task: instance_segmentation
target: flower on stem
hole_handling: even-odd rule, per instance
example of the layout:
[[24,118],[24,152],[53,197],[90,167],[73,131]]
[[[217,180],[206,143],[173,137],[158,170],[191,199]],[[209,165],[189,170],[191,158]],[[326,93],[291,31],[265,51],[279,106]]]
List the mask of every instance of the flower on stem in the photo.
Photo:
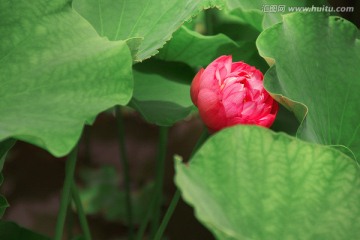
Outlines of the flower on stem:
[[208,65],[205,70],[201,69],[194,78],[191,87],[191,98],[194,104],[198,107],[201,118],[210,131],[218,131],[223,128],[239,124],[249,124],[270,127],[274,122],[278,109],[278,104],[263,87],[263,74],[255,68],[243,62],[232,62],[232,56],[221,56]]

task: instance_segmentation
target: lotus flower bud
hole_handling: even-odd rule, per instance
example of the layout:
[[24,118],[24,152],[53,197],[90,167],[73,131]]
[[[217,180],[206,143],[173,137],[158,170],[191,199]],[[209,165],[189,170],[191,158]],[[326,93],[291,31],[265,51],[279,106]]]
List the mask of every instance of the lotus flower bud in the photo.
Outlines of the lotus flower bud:
[[232,62],[232,56],[221,56],[208,65],[205,70],[201,69],[194,78],[191,87],[191,98],[194,104],[198,107],[199,113],[203,121],[210,131],[217,131],[223,128],[239,124],[246,124],[257,125],[265,127],[270,127],[274,122],[278,109],[278,104],[263,87],[263,74],[255,68],[243,62]]

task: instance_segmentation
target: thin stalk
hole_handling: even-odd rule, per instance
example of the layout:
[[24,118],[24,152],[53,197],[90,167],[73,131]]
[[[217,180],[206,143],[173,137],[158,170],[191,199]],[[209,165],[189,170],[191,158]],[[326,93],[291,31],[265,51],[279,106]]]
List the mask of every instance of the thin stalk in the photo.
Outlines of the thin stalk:
[[90,231],[86,217],[81,200],[79,194],[78,190],[75,184],[76,183],[73,183],[71,189],[72,198],[75,204],[77,211],[79,219],[80,225],[82,229],[84,235],[84,239],[87,240],[92,240]]
[[164,127],[160,127],[158,151],[156,166],[156,173],[154,194],[151,199],[148,209],[144,218],[141,224],[137,234],[136,240],[140,240],[143,239],[144,234],[149,221],[152,215],[153,216],[152,229],[152,236],[155,234],[158,227],[159,226],[162,197],[163,179],[165,166],[166,150],[168,134],[168,128]]
[[[152,239],[157,240],[161,240],[161,239],[166,228],[174,212],[179,201],[181,195],[179,190],[177,189],[166,212],[164,217],[158,230],[154,238]],[[195,146],[190,156],[190,159],[196,152],[206,140],[208,138],[209,134],[206,128],[205,127]]]
[[127,159],[126,149],[125,144],[125,133],[123,120],[120,106],[116,106],[115,108],[115,112],[117,124],[118,137],[119,141],[120,160],[122,165],[124,178],[125,190],[125,199],[126,209],[128,228],[128,238],[129,240],[133,240],[134,234],[133,218],[132,213],[131,193],[130,190],[130,180],[129,163]]
[[59,212],[55,229],[55,233],[54,240],[61,240],[62,238],[63,231],[66,218],[67,209],[69,204],[71,187],[73,182],[73,178],[75,170],[77,153],[77,145],[70,153],[66,162],[65,174],[65,178],[63,186],[63,188],[61,196]]
[[142,240],[145,232],[146,228],[151,216],[152,216],[155,209],[156,204],[157,200],[157,199],[156,195],[154,195],[151,200],[151,201],[149,205],[148,211],[147,211],[145,216],[139,228],[136,238],[136,240]]
[[175,210],[180,198],[180,191],[177,189],[173,197],[169,206],[158,230],[156,233],[155,237],[152,239],[156,240],[160,240],[167,226],[167,225],[171,218]]
[[209,133],[206,127],[205,126],[201,134],[192,151],[190,155],[190,159],[189,157],[190,161],[193,156],[202,145],[207,139],[209,137]]
[[68,240],[73,239],[74,220],[74,215],[71,206],[71,201],[69,201],[69,205],[67,211],[66,226],[67,238]]
[[154,194],[156,198],[155,208],[154,211],[151,228],[151,235],[150,233],[151,238],[154,236],[160,224],[161,206],[162,201],[163,197],[163,183],[165,167],[166,152],[167,148],[168,128],[166,127],[160,127],[159,140],[158,147],[158,151],[156,163],[155,188]]

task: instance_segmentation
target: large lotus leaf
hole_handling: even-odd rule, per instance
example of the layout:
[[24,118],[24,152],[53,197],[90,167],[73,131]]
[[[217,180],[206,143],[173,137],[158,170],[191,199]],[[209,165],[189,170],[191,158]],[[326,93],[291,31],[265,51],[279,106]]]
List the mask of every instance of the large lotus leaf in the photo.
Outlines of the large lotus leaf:
[[254,26],[259,30],[265,29],[273,25],[282,21],[282,17],[281,16],[287,13],[303,11],[324,12],[327,2],[326,0],[261,0],[226,0],[228,9],[233,10],[231,13],[239,17],[244,21]]
[[223,130],[211,137],[199,150],[188,164],[176,163],[176,182],[182,193],[183,198],[195,208],[195,213],[199,220],[213,232],[217,239],[226,240],[250,239],[254,240],[287,239],[317,240],[321,239],[334,240],[343,239],[354,240],[358,239],[360,232],[360,170],[355,161],[344,154],[330,147],[311,143],[300,140],[282,133],[277,133],[261,127],[241,125]]
[[307,107],[308,113],[298,131],[298,136],[306,140],[328,145],[342,145],[348,147],[356,156],[360,156],[360,113],[359,109],[360,99],[360,73],[359,69],[360,63],[360,50],[359,31],[353,24],[339,17],[329,17],[322,14],[311,14],[297,13],[284,16],[284,22],[267,29],[258,38],[257,45],[261,55],[271,63],[275,62],[276,68],[272,68],[265,77],[265,84],[267,89],[276,95],[275,97],[281,102],[297,113],[299,120],[304,119],[304,112],[296,102],[302,103]]
[[74,0],[73,7],[85,18],[91,23],[101,36],[105,36],[112,40],[123,40],[135,37],[139,37],[143,38],[136,60],[142,60],[148,58],[157,53],[157,49],[161,48],[171,37],[172,33],[176,31],[184,22],[200,12],[203,8],[220,7],[223,5],[223,0],[124,0],[120,1],[106,0]]
[[0,239],[9,240],[50,240],[50,238],[31,231],[18,225],[17,224],[12,222],[0,221]]
[[84,124],[100,112],[116,104],[126,104],[131,98],[133,87],[132,72],[131,68],[132,60],[130,52],[125,42],[112,42],[100,37],[89,23],[72,10],[69,1],[59,0],[47,1],[43,0],[29,1],[24,0],[12,1],[0,0],[0,7],[1,24],[0,29],[0,116],[0,140],[12,137],[34,144],[46,149],[56,156],[63,156],[71,150],[79,138]]
[[144,62],[134,65],[134,94],[129,106],[137,110],[148,122],[163,126],[172,126],[174,123],[187,117],[194,108],[193,104],[190,97],[190,83],[195,74],[189,66],[179,63],[151,59]]

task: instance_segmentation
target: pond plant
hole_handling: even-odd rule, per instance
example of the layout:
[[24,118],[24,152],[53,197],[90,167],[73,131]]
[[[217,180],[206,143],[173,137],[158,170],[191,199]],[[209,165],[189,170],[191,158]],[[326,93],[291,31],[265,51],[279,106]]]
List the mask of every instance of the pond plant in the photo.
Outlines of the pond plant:
[[[196,218],[219,240],[249,239],[258,240],[281,239],[360,239],[360,171],[358,162],[360,155],[360,45],[358,28],[350,21],[339,16],[341,12],[354,11],[354,7],[334,7],[322,0],[307,1],[303,0],[102,0],[15,0],[0,0],[0,173],[3,168],[8,153],[17,141],[22,141],[42,149],[59,158],[66,157],[65,177],[53,236],[48,236],[6,220],[0,221],[0,239],[28,240],[65,239],[65,226],[69,209],[75,210],[82,233],[70,239],[94,239],[87,220],[88,216],[103,207],[109,213],[115,210],[108,206],[91,209],[84,202],[89,193],[78,184],[75,176],[79,140],[85,126],[92,126],[99,114],[104,112],[115,117],[123,172],[105,171],[101,178],[112,176],[123,179],[124,184],[119,203],[124,210],[122,222],[127,231],[123,239],[166,239],[166,228],[180,198],[193,207]],[[132,160],[126,153],[123,117],[126,111],[135,111],[146,123],[153,124],[159,131],[155,176],[153,184],[149,186],[141,217],[131,191],[131,178],[128,165]],[[204,127],[189,161],[184,161],[183,156],[175,155],[174,160],[176,192],[165,205],[163,199],[164,169],[169,127],[200,117]],[[11,204],[0,194],[0,218]],[[0,175],[0,184],[7,180]]]

